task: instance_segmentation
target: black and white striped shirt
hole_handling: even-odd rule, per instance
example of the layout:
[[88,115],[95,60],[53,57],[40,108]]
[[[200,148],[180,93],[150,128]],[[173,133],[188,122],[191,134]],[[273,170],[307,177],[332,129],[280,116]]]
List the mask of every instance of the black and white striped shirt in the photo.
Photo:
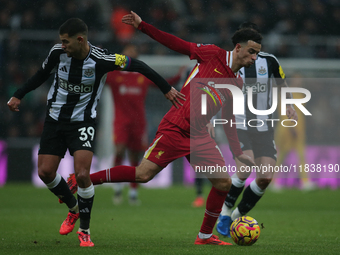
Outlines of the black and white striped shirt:
[[101,93],[106,80],[106,76],[107,72],[115,70],[137,71],[141,73],[158,85],[164,94],[170,91],[171,87],[166,81],[153,70],[141,61],[118,54],[110,54],[105,50],[94,46],[89,43],[90,50],[87,56],[84,60],[79,60],[72,57],[68,57],[66,52],[62,48],[60,43],[53,46],[39,71],[19,89],[14,93],[14,97],[21,99],[28,92],[40,86],[43,82],[47,80],[51,73],[54,73],[54,79],[49,91],[47,98],[47,114],[55,120],[64,122],[87,121],[93,121],[96,117],[96,107],[100,98]]
[[247,100],[248,102],[247,93],[247,87],[251,86],[253,89],[253,95],[252,99],[254,108],[258,110],[265,110],[270,109],[272,105],[273,85],[282,85],[285,79],[285,75],[277,59],[274,55],[262,52],[260,52],[254,64],[247,68],[241,68],[240,71],[241,76],[244,82],[243,88],[245,108],[245,115],[235,115],[235,119],[237,124],[237,129],[247,130],[251,132],[259,132],[272,131],[273,129],[271,121],[265,121],[272,118],[272,114],[268,115],[256,115],[249,111]]

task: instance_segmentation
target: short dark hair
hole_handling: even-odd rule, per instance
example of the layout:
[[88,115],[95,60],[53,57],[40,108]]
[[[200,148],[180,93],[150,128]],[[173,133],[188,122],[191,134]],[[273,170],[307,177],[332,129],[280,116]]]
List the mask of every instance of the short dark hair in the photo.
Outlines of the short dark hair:
[[250,28],[258,32],[258,33],[262,33],[261,32],[259,28],[255,23],[247,21],[248,22],[244,22],[237,28],[239,29]]
[[250,40],[255,42],[259,44],[261,44],[262,40],[262,35],[258,32],[251,28],[243,28],[238,30],[237,30],[232,37],[232,41],[234,46],[236,46],[237,43],[245,43],[249,41]]
[[73,36],[80,33],[86,35],[87,37],[88,32],[88,28],[85,22],[82,20],[78,18],[70,18],[60,26],[59,31],[59,33],[60,35],[65,34],[69,34],[67,35],[71,37]]

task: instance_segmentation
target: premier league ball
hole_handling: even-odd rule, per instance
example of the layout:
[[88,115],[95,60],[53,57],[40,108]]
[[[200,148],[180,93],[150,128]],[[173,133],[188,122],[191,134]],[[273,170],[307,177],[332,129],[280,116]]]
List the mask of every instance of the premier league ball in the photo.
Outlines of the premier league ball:
[[254,244],[258,239],[260,235],[260,228],[257,221],[253,218],[248,216],[242,216],[233,221],[230,227],[230,231],[231,237],[236,244],[243,246],[249,246]]

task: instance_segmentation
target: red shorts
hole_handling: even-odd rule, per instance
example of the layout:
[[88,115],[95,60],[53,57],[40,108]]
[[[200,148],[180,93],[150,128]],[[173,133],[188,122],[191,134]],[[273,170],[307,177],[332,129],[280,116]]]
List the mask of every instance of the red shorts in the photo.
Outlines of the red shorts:
[[147,134],[145,126],[146,125],[137,121],[136,122],[132,121],[129,123],[120,123],[115,121],[114,126],[114,143],[116,144],[120,144],[124,145],[129,149],[135,151],[144,151],[147,147]]
[[190,134],[182,129],[166,120],[163,119],[160,124],[154,140],[144,155],[145,158],[164,168],[171,162],[181,157],[186,157],[195,170],[195,166],[225,166],[225,161],[216,143],[207,132],[202,133],[199,135],[190,137]]

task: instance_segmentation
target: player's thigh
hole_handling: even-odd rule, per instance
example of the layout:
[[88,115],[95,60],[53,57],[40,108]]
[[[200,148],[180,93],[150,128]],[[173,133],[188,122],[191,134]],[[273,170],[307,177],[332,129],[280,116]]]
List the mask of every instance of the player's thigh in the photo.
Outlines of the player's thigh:
[[55,155],[39,154],[38,157],[38,174],[41,179],[46,183],[52,182],[55,177],[61,158],[60,156]]
[[196,174],[204,174],[207,178],[212,179],[221,179],[230,178],[229,173],[230,169],[226,164],[222,153],[215,141],[211,137],[207,132],[207,135],[202,137],[196,137],[192,138],[190,155],[188,159]]
[[83,172],[87,173],[87,175],[90,171],[90,169],[92,161],[93,156],[93,152],[88,150],[78,150],[73,153],[74,160],[74,169],[76,174],[80,174]]
[[163,168],[164,168],[170,163],[175,160],[179,158],[184,157],[190,154],[190,137],[185,135],[179,131],[169,130],[165,130],[158,131],[153,141],[145,152],[143,157],[148,160]]

